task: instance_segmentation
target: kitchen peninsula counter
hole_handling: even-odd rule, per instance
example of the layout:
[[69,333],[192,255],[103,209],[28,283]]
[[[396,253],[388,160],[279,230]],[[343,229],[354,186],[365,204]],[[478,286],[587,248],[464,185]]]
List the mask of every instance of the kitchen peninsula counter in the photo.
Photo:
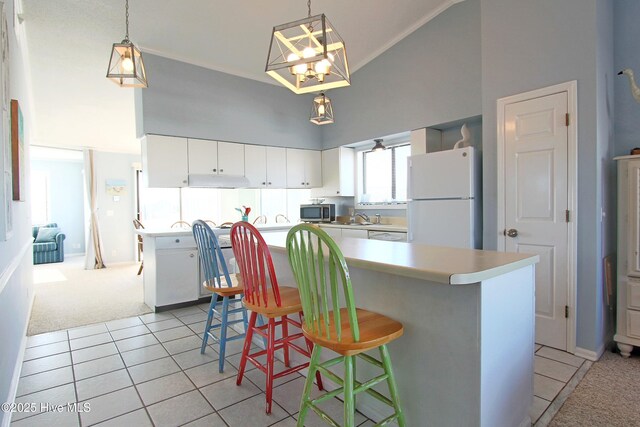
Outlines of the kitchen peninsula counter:
[[[530,425],[529,412],[533,397],[534,325],[534,268],[539,256],[533,255],[428,246],[411,243],[378,241],[348,238],[334,238],[345,256],[351,277],[357,306],[386,315],[403,323],[404,335],[389,345],[402,405],[406,415],[407,425],[512,427]],[[286,253],[286,233],[271,233],[264,237],[270,248],[280,283],[294,284]],[[363,393],[357,400],[357,409],[378,422],[389,414],[387,408]],[[362,381],[380,374],[373,368],[358,364],[358,379]],[[329,350],[322,355],[330,359]]]

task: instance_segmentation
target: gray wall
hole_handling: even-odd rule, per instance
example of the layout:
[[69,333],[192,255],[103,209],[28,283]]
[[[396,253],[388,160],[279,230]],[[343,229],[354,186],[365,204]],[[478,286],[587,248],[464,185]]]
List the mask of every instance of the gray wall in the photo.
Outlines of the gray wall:
[[[640,3],[636,0],[616,0],[614,12],[615,16],[614,35],[615,44],[614,55],[614,71],[617,72],[625,68],[630,68],[635,71],[638,84],[640,84],[640,50],[638,44],[640,40],[640,27],[637,20],[640,15]],[[631,149],[635,147],[640,147],[640,105],[632,97],[629,84],[626,76],[619,76],[614,76],[615,88],[615,155],[628,155]]]
[[467,0],[453,6],[356,72],[353,77],[351,86],[330,92],[336,118],[335,124],[323,127],[323,145],[325,149],[419,128],[431,126],[481,114],[482,110],[481,83],[480,0]]
[[65,254],[81,254],[85,253],[84,190],[83,161],[34,159],[31,163],[32,171],[44,171],[49,175],[50,215],[50,221],[58,224],[65,236],[64,247]]
[[578,80],[578,225],[577,346],[595,352],[603,345],[602,298],[602,225],[600,219],[601,200],[600,195],[606,182],[603,177],[609,172],[601,159],[609,144],[606,127],[607,116],[606,81],[612,79],[612,70],[607,68],[607,57],[597,57],[598,50],[613,48],[606,45],[606,35],[600,35],[599,31],[611,30],[604,18],[601,23],[597,18],[597,0],[567,0],[560,2],[552,0],[529,1],[525,0],[482,0],[482,52],[483,122],[484,236],[485,248],[495,248],[499,237],[496,220],[496,144],[489,141],[496,141],[496,99],[506,96],[572,80]]
[[[94,159],[98,185],[97,190],[98,219],[103,247],[103,257],[107,268],[110,263],[126,262],[135,261],[135,242],[132,223],[135,213],[135,170],[132,163],[140,161],[137,155],[103,152],[94,152]],[[122,180],[126,181],[126,190],[117,202],[113,200],[113,196],[106,194],[106,181],[111,179]]]
[[138,128],[138,137],[146,133],[238,142],[256,144],[300,148],[321,148],[321,129],[308,121],[311,109],[312,95],[300,96],[283,87],[255,81],[152,55],[145,53],[145,64],[150,76],[149,87],[142,92],[143,126]]
[[[25,202],[12,202],[13,233],[8,241],[0,240],[0,403],[9,401],[12,380],[25,335],[30,303],[33,294],[32,283],[32,270],[30,197],[29,147],[31,134],[30,125],[32,117],[28,96],[27,83],[25,78],[27,74],[22,53],[18,45],[14,31],[13,2],[8,0],[5,5],[8,27],[10,62],[10,97],[19,100],[23,114],[25,127],[25,164],[27,168],[25,175],[25,187],[26,193]],[[6,413],[0,413],[0,423],[3,423]]]

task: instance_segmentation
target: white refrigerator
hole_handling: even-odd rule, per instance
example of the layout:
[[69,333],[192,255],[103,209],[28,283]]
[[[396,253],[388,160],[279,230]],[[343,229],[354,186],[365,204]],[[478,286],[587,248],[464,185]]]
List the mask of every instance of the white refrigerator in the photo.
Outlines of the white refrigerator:
[[408,158],[408,241],[430,245],[480,249],[482,244],[481,239],[481,223],[479,157],[472,146],[459,149],[442,151],[412,156]]

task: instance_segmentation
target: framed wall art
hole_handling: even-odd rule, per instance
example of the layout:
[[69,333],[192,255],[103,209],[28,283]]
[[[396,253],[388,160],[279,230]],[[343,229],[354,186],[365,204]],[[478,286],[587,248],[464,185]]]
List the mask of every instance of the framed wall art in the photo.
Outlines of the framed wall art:
[[24,201],[25,193],[24,189],[25,181],[25,173],[24,132],[23,116],[17,100],[11,100],[11,138],[12,160],[13,201]]

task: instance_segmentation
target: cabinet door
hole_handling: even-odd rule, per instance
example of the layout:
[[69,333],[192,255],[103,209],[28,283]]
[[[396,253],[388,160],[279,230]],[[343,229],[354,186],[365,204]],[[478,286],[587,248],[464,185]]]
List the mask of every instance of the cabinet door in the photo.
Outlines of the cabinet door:
[[142,142],[143,180],[148,187],[157,188],[176,188],[188,186],[188,169],[187,140],[183,138],[152,135],[147,135]]
[[340,196],[340,171],[339,164],[340,160],[339,155],[339,148],[322,151],[322,187],[314,190],[312,194],[322,197]]
[[341,228],[331,227],[322,227],[321,225],[322,230],[326,232],[327,234],[333,238],[338,238],[342,237],[343,233]]
[[355,229],[349,228],[343,228],[342,231],[342,237],[360,238],[364,239],[368,239],[368,231],[366,230]]
[[245,161],[245,144],[222,142],[218,142],[218,174],[228,175],[245,176],[245,171],[244,163]]
[[[355,151],[353,148],[339,147],[339,186],[338,190],[340,196],[346,196],[351,197],[355,196]],[[324,172],[324,158],[322,163],[323,167],[323,180],[325,179]]]
[[267,188],[287,188],[287,162],[286,149],[278,147],[266,147]]
[[627,239],[627,273],[632,276],[640,276],[640,202],[638,193],[640,190],[640,161],[630,161],[628,165],[628,229],[629,233]]
[[214,174],[218,172],[218,143],[214,141],[195,139],[188,139],[189,166],[188,169],[190,174]]
[[290,149],[286,148],[286,178],[287,188],[306,188],[305,179],[305,170],[306,150],[294,149]]
[[322,187],[322,160],[320,151],[312,150],[305,150],[305,185],[307,188],[318,187]]
[[249,182],[250,188],[265,188],[267,185],[267,172],[268,156],[267,152],[268,148],[264,146],[250,145],[245,145],[245,175]]
[[198,299],[200,286],[199,279],[199,275],[198,256],[197,249],[177,249],[173,250],[156,250],[156,276],[157,280],[156,287],[156,306],[161,306],[183,302],[194,301]]

